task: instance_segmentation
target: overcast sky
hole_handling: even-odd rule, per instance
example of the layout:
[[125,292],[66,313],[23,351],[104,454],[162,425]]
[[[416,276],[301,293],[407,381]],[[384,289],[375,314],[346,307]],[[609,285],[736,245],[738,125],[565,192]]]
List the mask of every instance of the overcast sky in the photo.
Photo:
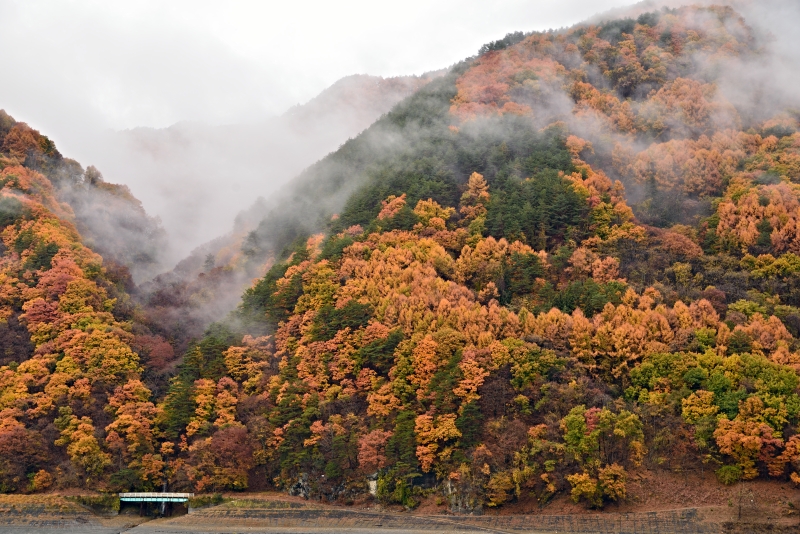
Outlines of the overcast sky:
[[282,112],[293,104],[305,102],[344,75],[359,73],[387,76],[419,73],[445,67],[475,53],[481,44],[517,30],[529,31],[570,25],[596,13],[633,2],[626,0],[419,0],[392,1],[358,0],[227,1],[187,0],[0,0],[0,49],[4,50],[0,96],[0,106],[55,139],[64,152],[80,159],[80,154],[71,153],[71,133],[79,129],[128,128],[139,126],[163,127],[184,120],[224,123],[255,119]]

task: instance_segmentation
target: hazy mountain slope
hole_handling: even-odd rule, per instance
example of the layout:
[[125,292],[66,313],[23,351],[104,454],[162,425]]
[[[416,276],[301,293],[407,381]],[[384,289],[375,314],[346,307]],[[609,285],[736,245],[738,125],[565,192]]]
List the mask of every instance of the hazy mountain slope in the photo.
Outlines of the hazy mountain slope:
[[[257,124],[211,128],[197,125],[180,125],[163,131],[139,130],[125,133],[160,154],[159,159],[167,169],[179,169],[187,178],[196,169],[191,190],[202,190],[204,185],[216,201],[225,202],[225,194],[219,194],[219,188],[206,182],[216,174],[227,178],[232,165],[239,165],[254,177],[280,176],[286,179],[362,130],[396,103],[442,73],[434,73],[420,77],[381,78],[361,75],[344,78],[304,105],[293,108],[279,118]],[[262,276],[269,267],[270,259],[249,236],[268,211],[270,204],[261,197],[253,203],[254,191],[267,191],[276,184],[252,183],[244,191],[241,203],[236,206],[237,211],[250,204],[247,209],[239,212],[231,226],[225,221],[210,234],[218,237],[199,246],[179,262],[174,269],[137,287],[136,298],[147,310],[153,326],[182,350],[187,342],[200,335],[211,322],[221,319],[237,306],[242,291],[250,285],[253,278]],[[171,137],[180,131],[186,135],[179,144]],[[208,223],[219,222],[215,217],[203,215]],[[176,197],[169,200],[179,207],[182,200]],[[197,147],[207,147],[207,153]]]
[[173,264],[187,256],[195,247],[228,231],[237,213],[251,204],[258,196],[267,196],[307,166],[337,148],[348,138],[356,135],[393,106],[428,81],[429,76],[388,78],[359,75],[342,79],[304,105],[293,108],[281,116],[246,124],[215,126],[192,123],[180,123],[165,129],[142,128],[109,134],[100,140],[93,151],[93,163],[115,180],[129,185],[151,212],[159,215],[171,239],[170,259]]
[[[227,441],[251,439],[237,454],[280,488],[337,499],[364,490],[364,475],[377,472],[377,499],[413,506],[419,497],[414,482],[436,483],[454,511],[467,511],[529,498],[545,503],[562,491],[593,508],[628,497],[626,480],[639,469],[714,463],[721,484],[757,477],[798,480],[798,390],[799,260],[794,253],[797,192],[798,116],[790,110],[752,114],[747,106],[722,94],[723,73],[765,61],[773,51],[736,11],[723,7],[686,7],[554,32],[509,35],[420,90],[358,137],[312,167],[286,188],[248,243],[251,249],[286,257],[246,293],[235,321],[211,331],[187,356],[164,403],[165,427],[210,459],[186,477],[196,488],[256,482],[231,464],[223,477],[211,469]],[[634,210],[627,203],[626,186],[634,192]]]
[[52,141],[24,123],[18,122],[0,109],[0,134],[3,138],[2,150],[19,163],[30,169],[43,173],[55,188],[54,193],[59,201],[69,204],[71,221],[75,224],[90,246],[105,257],[125,267],[138,281],[152,276],[163,270],[167,245],[166,236],[158,220],[147,215],[139,201],[133,197],[127,187],[106,182],[94,166],[84,170],[78,162],[64,157],[59,153]]

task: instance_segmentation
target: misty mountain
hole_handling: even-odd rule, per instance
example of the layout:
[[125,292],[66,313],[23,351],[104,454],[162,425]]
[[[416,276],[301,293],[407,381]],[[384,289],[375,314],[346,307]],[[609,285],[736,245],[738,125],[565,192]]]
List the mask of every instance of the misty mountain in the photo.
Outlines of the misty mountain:
[[432,79],[434,75],[389,78],[356,75],[343,78],[305,104],[296,106],[280,116],[246,124],[215,126],[196,123],[180,123],[165,129],[140,128],[119,132],[111,132],[101,140],[96,148],[94,165],[115,181],[128,184],[150,213],[158,215],[170,237],[166,266],[178,262],[197,246],[229,231],[237,213],[249,206],[260,196],[268,196],[303,169],[363,130],[394,105]]
[[[478,514],[486,508],[632,510],[639,506],[686,508],[697,504],[674,486],[691,482],[705,494],[728,496],[719,487],[755,480],[769,488],[800,483],[800,103],[782,84],[792,76],[777,66],[796,65],[784,39],[770,34],[794,23],[725,5],[670,6],[647,5],[557,31],[507,34],[441,74],[401,89],[410,93],[375,122],[240,214],[232,232],[200,247],[173,270],[135,288],[123,269],[85,245],[101,234],[82,238],[66,187],[106,189],[98,171],[65,161],[48,138],[0,114],[0,254],[0,490],[17,492],[88,487],[112,491],[163,489],[203,492],[271,490],[349,505],[357,499],[389,506]],[[190,176],[172,168],[192,155],[208,166],[221,211],[229,197],[214,157],[223,149],[232,173],[259,149],[242,129],[179,126],[155,133],[134,152],[173,170],[159,176],[187,195]],[[332,104],[322,96],[311,107],[295,109],[280,120],[298,126],[295,143]],[[776,513],[793,513],[793,504],[773,503]],[[260,184],[262,168],[240,172]],[[195,216],[214,218],[212,202]],[[237,300],[234,311],[208,325]],[[797,4],[774,4],[793,14]]]
[[[254,200],[255,192],[277,190],[284,181],[360,132],[400,101],[443,73],[433,73],[419,77],[384,78],[360,75],[344,78],[304,105],[294,107],[280,117],[255,124],[214,127],[182,124],[165,130],[138,129],[120,134],[129,149],[137,153],[137,181],[174,172],[178,183],[193,183],[192,187],[161,199],[174,216],[184,208],[192,213],[176,223],[172,255],[186,249],[180,245],[180,232],[193,231],[196,238],[218,236],[198,246],[183,258],[172,256],[177,266],[151,280],[142,280],[135,293],[136,299],[147,307],[154,323],[160,324],[160,332],[182,347],[184,342],[201,334],[206,327],[235,309],[242,291],[267,271],[269,258],[259,249],[254,249],[253,233],[269,210],[270,202],[261,197]],[[191,210],[184,191],[209,195],[208,200],[214,202],[205,210]],[[237,181],[228,189],[218,184],[228,180],[251,181],[241,190]],[[141,168],[151,163],[155,174],[149,175]],[[229,221],[224,218],[233,214],[234,209],[239,212]]]
[[50,139],[0,110],[0,134],[3,138],[2,150],[15,162],[23,165],[27,168],[44,174],[55,189],[55,196],[64,204],[69,222],[76,225],[87,245],[104,256],[107,261],[113,261],[129,271],[138,280],[149,278],[163,270],[167,246],[167,237],[158,219],[149,216],[127,187],[106,182],[100,172],[91,166],[84,170],[78,162],[62,156]]
[[[626,501],[633,472],[668,477],[671,467],[700,470],[709,456],[716,460],[714,485],[754,479],[797,480],[800,307],[798,247],[800,115],[783,99],[753,108],[763,89],[782,80],[782,71],[764,80],[757,64],[775,64],[782,42],[770,40],[759,20],[724,6],[648,9],[559,31],[511,34],[490,44],[396,106],[363,133],[311,167],[266,202],[268,214],[241,244],[242,255],[275,263],[244,295],[236,314],[211,328],[182,365],[165,399],[166,427],[176,435],[202,427],[209,452],[235,434],[257,436],[252,453],[278,489],[337,501],[361,489],[366,473],[378,477],[377,501],[414,508],[425,496],[414,482],[432,478],[442,506],[461,513],[525,502],[540,505],[569,498],[592,509]],[[246,429],[235,431],[184,405],[216,384],[220,400],[234,389],[227,379],[241,386],[239,420]],[[206,371],[224,358],[229,371]]]

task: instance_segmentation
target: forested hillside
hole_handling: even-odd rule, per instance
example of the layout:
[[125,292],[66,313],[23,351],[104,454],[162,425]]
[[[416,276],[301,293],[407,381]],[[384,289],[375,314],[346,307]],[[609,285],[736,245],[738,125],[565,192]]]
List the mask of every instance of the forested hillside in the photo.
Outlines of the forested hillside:
[[[94,201],[94,188],[136,214],[135,222],[150,224],[139,205],[124,189],[103,182],[95,168],[83,170],[76,162],[64,159],[47,137],[0,112],[3,123],[0,163],[0,223],[2,227],[0,277],[0,487],[3,492],[42,491],[54,486],[67,487],[94,483],[115,475],[114,449],[120,450],[132,421],[139,427],[156,411],[147,388],[140,382],[145,345],[160,345],[157,339],[146,336],[146,326],[132,326],[133,308],[125,291],[131,284],[127,268],[110,260],[106,261],[83,244],[77,230],[87,219],[104,215],[82,211]],[[136,461],[141,473],[161,471],[140,456]],[[136,245],[115,247],[115,241],[100,249],[136,251]],[[110,229],[84,225],[90,236]],[[172,355],[168,344],[160,340],[161,350]],[[119,210],[108,213],[115,218],[121,215]]]
[[[3,204],[3,313],[21,351],[0,367],[0,449],[22,458],[22,443],[40,444],[23,462],[0,464],[5,490],[36,491],[49,484],[92,485],[110,490],[168,488],[201,492],[275,488],[316,498],[349,500],[368,491],[367,477],[377,480],[376,500],[414,507],[427,486],[461,513],[532,498],[544,505],[562,493],[594,509],[628,498],[628,482],[639,470],[709,470],[721,485],[760,478],[800,485],[800,231],[800,125],[797,110],[754,109],[724,96],[722,74],[770,53],[766,42],[731,7],[685,7],[553,32],[507,35],[420,89],[360,135],[304,172],[278,198],[272,211],[245,240],[240,252],[247,261],[273,266],[246,291],[237,310],[190,346],[167,385],[153,357],[141,365],[133,332],[152,323],[146,306],[123,313],[126,294],[98,258],[83,246],[43,175],[19,165],[5,144]],[[149,348],[161,341],[148,330]]]

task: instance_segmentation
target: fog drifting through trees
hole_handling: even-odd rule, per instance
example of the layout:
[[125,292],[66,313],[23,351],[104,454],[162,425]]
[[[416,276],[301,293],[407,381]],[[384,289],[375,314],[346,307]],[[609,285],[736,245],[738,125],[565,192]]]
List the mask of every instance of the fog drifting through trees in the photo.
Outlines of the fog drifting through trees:
[[[128,190],[62,156],[50,138],[5,114],[0,115],[0,223],[3,227],[0,269],[0,491],[22,492],[87,486],[112,491],[161,488],[202,492],[274,490],[342,503],[362,498],[413,509],[428,497],[423,482],[451,512],[470,513],[521,502],[543,506],[562,498],[592,509],[629,502],[632,476],[674,468],[713,473],[702,483],[730,485],[743,480],[800,485],[800,103],[794,79],[799,61],[788,37],[799,7],[791,2],[739,3],[732,6],[644,4],[559,31],[510,33],[434,77],[384,81],[355,77],[359,106],[323,98],[290,114],[280,129],[282,142],[294,126],[305,136],[319,124],[319,151],[332,142],[328,120],[339,125],[357,109],[365,114],[346,126],[357,130],[395,100],[390,111],[239,216],[230,232],[196,249],[173,270],[140,284],[163,235]],[[122,138],[181,186],[206,169],[214,181],[233,174],[249,188],[263,178],[258,147],[263,141],[252,129],[183,127],[157,132],[127,132]],[[375,106],[364,106],[364,82],[375,92]],[[367,496],[367,476],[376,480],[375,496]],[[216,158],[210,148],[235,159]]]

